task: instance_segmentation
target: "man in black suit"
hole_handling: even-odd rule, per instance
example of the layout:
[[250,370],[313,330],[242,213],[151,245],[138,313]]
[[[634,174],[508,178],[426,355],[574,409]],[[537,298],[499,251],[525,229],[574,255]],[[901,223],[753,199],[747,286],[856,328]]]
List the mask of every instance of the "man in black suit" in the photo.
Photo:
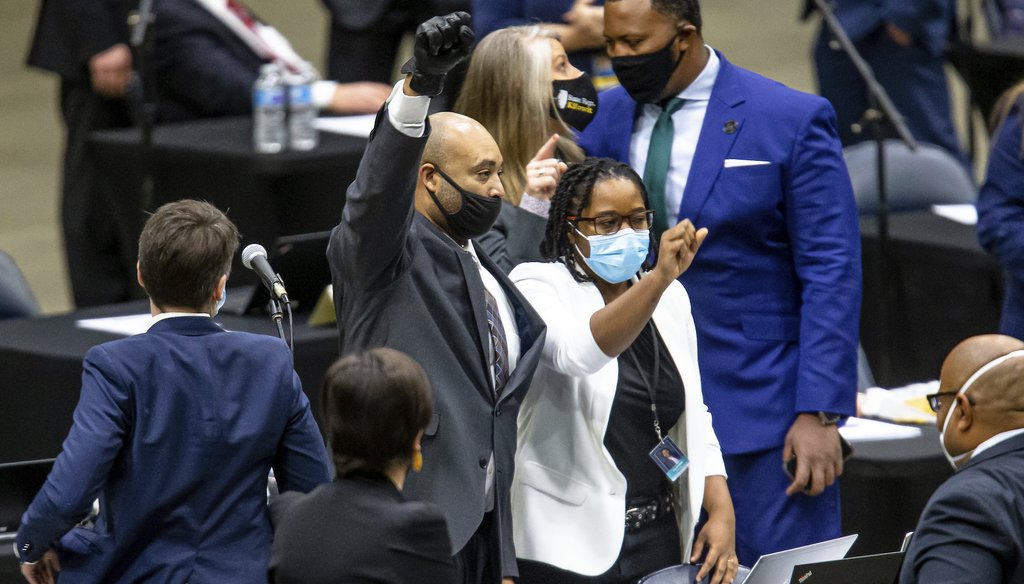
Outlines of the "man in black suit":
[[425,120],[430,98],[441,92],[445,75],[468,53],[473,37],[467,13],[457,13],[424,22],[417,37],[410,76],[396,86],[379,116],[353,184],[349,188],[341,223],[334,229],[328,251],[334,282],[335,304],[345,353],[384,345],[409,354],[425,368],[433,388],[434,414],[422,440],[423,471],[410,476],[404,490],[409,499],[435,502],[445,513],[461,581],[495,583],[518,575],[512,538],[509,492],[516,444],[516,416],[540,357],[545,333],[542,321],[499,268],[470,240],[488,231],[500,210],[503,191],[498,177],[503,162],[495,141],[479,123],[458,114],[442,113]]
[[956,346],[942,365],[939,392],[928,397],[936,416],[943,451],[957,470],[932,496],[923,512],[905,558],[900,577],[900,584],[932,584],[982,582],[996,584],[1024,583],[1024,520],[1020,511],[1024,503],[1024,341],[1001,335],[984,335],[970,338]]
[[[158,93],[158,115],[161,122],[247,114],[252,111],[252,90],[262,64],[277,60],[294,69],[303,62],[284,36],[262,21],[237,0],[156,0],[155,43],[153,51],[153,61]],[[354,114],[376,112],[390,91],[390,87],[380,83],[351,83],[317,82],[313,89],[313,100],[318,107],[337,113]]]
[[126,268],[132,263],[123,259],[131,247],[122,245],[110,207],[98,187],[95,172],[89,159],[88,135],[95,130],[123,127],[131,124],[124,98],[132,73],[132,55],[126,43],[128,38],[127,18],[130,2],[119,0],[42,0],[27,65],[57,74],[60,78],[60,107],[66,130],[62,185],[61,215],[65,249],[74,303],[78,308],[120,301],[132,297],[134,274]]

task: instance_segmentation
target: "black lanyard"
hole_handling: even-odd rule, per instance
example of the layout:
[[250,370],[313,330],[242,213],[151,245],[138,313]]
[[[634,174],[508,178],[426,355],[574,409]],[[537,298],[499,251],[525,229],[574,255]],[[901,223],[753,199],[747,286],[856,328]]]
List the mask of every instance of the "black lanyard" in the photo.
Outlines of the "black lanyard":
[[656,396],[660,373],[660,348],[658,338],[658,334],[652,319],[645,324],[644,329],[651,328],[652,342],[653,352],[654,356],[653,361],[653,383],[649,382],[637,357],[635,351],[629,351],[632,361],[646,388],[650,399],[653,418],[653,424],[659,443],[663,440],[656,404]]

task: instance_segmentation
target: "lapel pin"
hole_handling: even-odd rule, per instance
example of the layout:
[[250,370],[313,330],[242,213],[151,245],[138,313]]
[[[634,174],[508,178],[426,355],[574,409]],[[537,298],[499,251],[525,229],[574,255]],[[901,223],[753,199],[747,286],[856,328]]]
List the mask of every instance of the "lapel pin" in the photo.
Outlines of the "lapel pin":
[[723,129],[724,133],[729,134],[734,134],[737,130],[738,125],[735,120],[729,120],[724,124]]

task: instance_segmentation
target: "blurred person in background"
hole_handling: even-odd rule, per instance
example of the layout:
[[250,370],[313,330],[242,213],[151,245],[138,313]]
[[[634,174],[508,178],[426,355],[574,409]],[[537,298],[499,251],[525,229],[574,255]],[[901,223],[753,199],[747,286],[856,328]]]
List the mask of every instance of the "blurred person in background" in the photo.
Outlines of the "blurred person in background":
[[501,214],[491,231],[475,240],[506,273],[523,261],[541,261],[540,248],[551,198],[567,162],[582,161],[582,152],[575,142],[575,132],[582,131],[597,112],[597,94],[589,76],[574,67],[554,32],[538,25],[511,27],[494,32],[475,47],[461,94],[453,110],[481,123],[495,139],[504,159],[504,171],[501,178],[505,193]]
[[555,33],[574,64],[591,75],[597,88],[602,90],[615,86],[617,82],[610,61],[604,51],[603,22],[604,15],[603,0],[473,0],[474,25],[482,38],[497,30],[511,26],[535,24]]
[[324,426],[337,475],[333,482],[322,485],[308,494],[284,493],[272,500],[275,534],[269,571],[270,581],[277,584],[388,583],[455,584],[456,573],[449,547],[449,537],[444,516],[434,504],[408,500],[401,494],[409,468],[418,473],[424,465],[420,441],[431,419],[432,409],[429,383],[425,372],[413,359],[393,349],[379,348],[342,357],[327,372],[320,397]]
[[122,0],[42,0],[27,62],[29,66],[57,74],[60,78],[59,105],[66,132],[61,187],[60,213],[66,259],[74,306],[81,308],[127,300],[133,297],[132,276],[128,268],[132,260],[127,254],[131,246],[120,236],[111,206],[100,189],[90,157],[89,134],[93,131],[131,126],[126,96],[132,76],[133,59],[128,43],[127,15],[136,3]]
[[1005,92],[996,103],[990,126],[993,135],[986,179],[980,190],[977,204],[979,241],[1003,268],[1005,285],[1000,332],[1018,338],[1024,338],[1024,139],[1024,81]]
[[[164,122],[249,114],[252,110],[252,91],[262,65],[272,61],[282,62],[289,70],[298,71],[305,63],[282,34],[261,20],[239,0],[155,0],[154,9],[158,16],[154,24],[153,73],[156,77],[158,120]],[[340,114],[364,114],[376,112],[390,93],[390,85],[367,82],[343,83],[319,81],[313,85],[312,95],[314,103],[319,109]]]

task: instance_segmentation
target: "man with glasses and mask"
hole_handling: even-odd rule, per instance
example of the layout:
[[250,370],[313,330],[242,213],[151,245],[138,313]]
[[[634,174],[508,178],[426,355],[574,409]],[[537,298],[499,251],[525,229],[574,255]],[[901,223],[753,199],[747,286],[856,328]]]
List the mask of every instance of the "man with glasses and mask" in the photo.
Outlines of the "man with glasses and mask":
[[424,367],[433,389],[434,413],[422,439],[423,469],[408,476],[403,493],[410,499],[433,502],[444,511],[461,583],[495,583],[518,576],[512,540],[509,489],[513,473],[517,412],[536,368],[544,337],[544,324],[503,273],[472,240],[488,231],[498,216],[504,192],[499,178],[503,159],[493,138],[478,122],[459,114],[442,113],[426,118],[430,97],[442,93],[445,75],[467,55],[474,37],[467,13],[459,12],[426,21],[417,31],[413,60],[406,64],[407,78],[397,84],[380,114],[353,184],[349,188],[341,221],[333,233],[327,255],[333,272],[336,311],[345,354],[383,345],[409,354]]
[[939,392],[928,396],[940,432],[941,448],[956,471],[932,496],[923,512],[904,561],[900,577],[900,584],[926,583],[930,584],[983,582],[995,584],[1024,582],[1024,517],[1021,512],[1024,501],[1024,342],[1004,335],[985,335],[968,338],[952,350],[942,365]]
[[[628,162],[644,177],[658,233],[685,219],[711,232],[693,267],[679,278],[691,295],[706,402],[713,413],[736,506],[737,548],[741,562],[750,565],[762,554],[840,536],[839,490],[834,484],[843,469],[837,422],[854,413],[860,293],[860,247],[856,209],[831,106],[822,98],[799,92],[730,64],[723,55],[704,44],[698,0],[610,0],[605,3],[604,37],[620,87],[603,93],[597,115],[578,141],[589,156],[605,156]],[[783,462],[796,456],[797,472],[793,480],[783,472]]]

